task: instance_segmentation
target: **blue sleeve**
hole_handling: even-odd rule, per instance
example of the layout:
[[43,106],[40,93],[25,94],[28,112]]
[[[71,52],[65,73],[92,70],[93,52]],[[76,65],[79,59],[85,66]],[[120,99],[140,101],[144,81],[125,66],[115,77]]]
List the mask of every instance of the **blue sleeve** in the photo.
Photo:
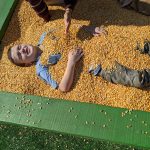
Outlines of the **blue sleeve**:
[[44,80],[47,84],[52,85],[50,86],[54,89],[56,89],[58,86],[57,82],[52,79],[51,75],[48,71],[48,67],[45,66],[40,64],[40,62],[39,60],[36,64],[36,73],[40,79]]

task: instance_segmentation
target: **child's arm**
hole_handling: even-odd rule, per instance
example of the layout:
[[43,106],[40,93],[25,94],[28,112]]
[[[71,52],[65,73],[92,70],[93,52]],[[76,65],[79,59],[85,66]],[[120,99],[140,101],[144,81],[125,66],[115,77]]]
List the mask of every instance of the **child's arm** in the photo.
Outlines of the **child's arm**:
[[65,92],[69,91],[73,82],[74,72],[75,66],[77,62],[83,55],[83,54],[82,50],[78,48],[78,49],[69,52],[67,66],[63,77],[59,85],[59,87],[60,91]]

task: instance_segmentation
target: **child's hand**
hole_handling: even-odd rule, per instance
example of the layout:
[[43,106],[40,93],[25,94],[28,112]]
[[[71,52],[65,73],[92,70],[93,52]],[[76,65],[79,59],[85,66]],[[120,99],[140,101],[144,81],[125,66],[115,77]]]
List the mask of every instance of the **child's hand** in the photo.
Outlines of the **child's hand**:
[[83,52],[81,48],[77,48],[74,50],[69,52],[68,57],[68,63],[74,65],[75,65],[78,60],[79,62],[79,59],[83,56]]
[[71,23],[71,16],[72,10],[70,9],[66,9],[66,11],[64,15],[65,31],[65,34],[68,34]]

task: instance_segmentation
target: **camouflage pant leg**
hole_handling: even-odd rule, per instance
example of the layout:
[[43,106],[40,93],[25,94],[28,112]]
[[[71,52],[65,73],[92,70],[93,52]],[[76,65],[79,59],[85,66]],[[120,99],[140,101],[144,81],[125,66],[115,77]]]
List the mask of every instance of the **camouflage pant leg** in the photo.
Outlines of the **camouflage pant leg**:
[[104,79],[112,83],[125,85],[126,86],[130,86],[138,88],[143,88],[150,87],[150,70],[146,70],[142,71],[134,70],[128,68],[124,66],[119,64],[120,63],[116,63],[116,68],[113,70],[102,70],[99,75]]

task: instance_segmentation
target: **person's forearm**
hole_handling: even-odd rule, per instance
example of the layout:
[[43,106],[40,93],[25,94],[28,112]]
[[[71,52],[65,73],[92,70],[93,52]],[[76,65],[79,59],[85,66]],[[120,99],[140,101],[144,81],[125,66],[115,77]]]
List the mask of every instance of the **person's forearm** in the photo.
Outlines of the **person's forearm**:
[[67,63],[67,67],[65,71],[64,75],[59,85],[59,89],[64,92],[65,92],[69,91],[73,81],[74,74],[75,64],[73,64]]

